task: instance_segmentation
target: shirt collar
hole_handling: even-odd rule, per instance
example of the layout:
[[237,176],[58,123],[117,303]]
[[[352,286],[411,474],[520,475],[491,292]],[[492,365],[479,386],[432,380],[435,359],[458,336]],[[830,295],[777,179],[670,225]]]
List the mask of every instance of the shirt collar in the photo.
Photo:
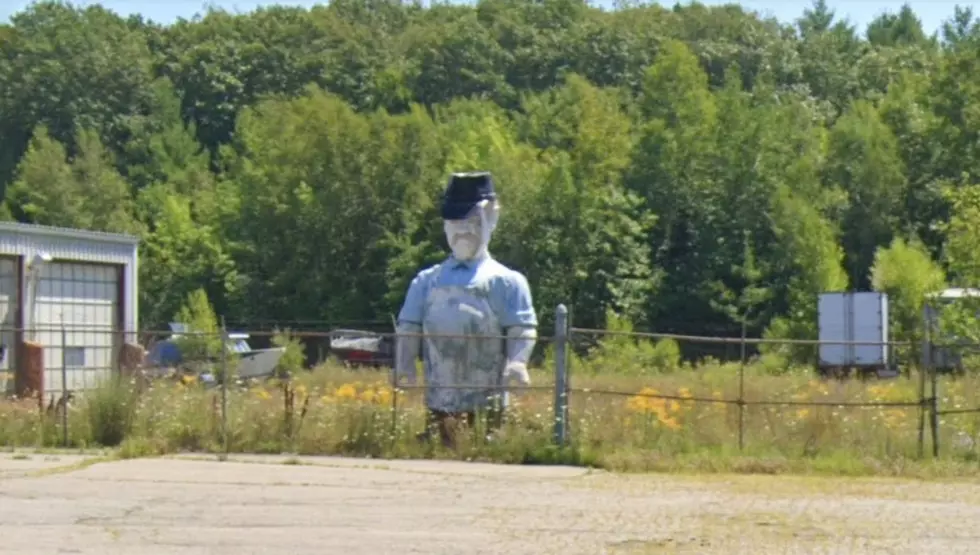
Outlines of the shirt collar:
[[474,269],[482,263],[490,259],[489,253],[484,254],[484,255],[471,260],[461,260],[452,255],[451,254],[448,260],[448,265],[451,270],[461,269]]

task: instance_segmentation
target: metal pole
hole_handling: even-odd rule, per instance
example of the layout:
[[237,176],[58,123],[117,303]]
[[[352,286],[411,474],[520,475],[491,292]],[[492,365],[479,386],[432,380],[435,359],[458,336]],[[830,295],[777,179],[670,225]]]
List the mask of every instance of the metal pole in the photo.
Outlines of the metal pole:
[[67,360],[66,356],[67,336],[67,332],[64,323],[62,323],[61,336],[61,387],[62,391],[61,398],[63,402],[61,408],[62,440],[64,448],[69,446],[68,420],[67,383]]
[[745,407],[744,394],[744,379],[746,356],[746,325],[743,318],[741,329],[740,355],[739,378],[738,404],[739,418],[738,441],[740,451],[744,449],[744,411]]
[[933,456],[938,458],[940,449],[939,427],[938,400],[939,392],[938,373],[935,367],[931,372],[931,386],[932,394],[930,415],[931,431],[933,442]]
[[918,456],[921,460],[924,456],[926,395],[926,374],[933,366],[933,352],[928,320],[927,319],[922,351],[922,359],[919,366],[919,416],[917,445],[918,449]]
[[555,364],[554,441],[560,447],[565,445],[567,438],[567,420],[568,416],[567,393],[568,323],[567,319],[568,311],[565,305],[561,304],[556,308],[555,331],[556,348],[555,353]]
[[398,394],[397,371],[397,346],[399,342],[399,338],[397,330],[397,326],[395,326],[394,346],[395,344],[394,354],[392,361],[390,376],[390,384],[392,391],[392,400],[391,439],[393,444],[398,441],[396,436],[398,416]]
[[219,458],[221,461],[227,460],[227,455],[229,451],[227,410],[228,396],[228,382],[230,378],[228,364],[227,341],[227,333],[224,316],[222,316],[220,333],[221,337],[221,343],[220,347],[221,351],[221,401],[222,407],[221,412],[222,424],[221,422],[222,433],[223,451]]

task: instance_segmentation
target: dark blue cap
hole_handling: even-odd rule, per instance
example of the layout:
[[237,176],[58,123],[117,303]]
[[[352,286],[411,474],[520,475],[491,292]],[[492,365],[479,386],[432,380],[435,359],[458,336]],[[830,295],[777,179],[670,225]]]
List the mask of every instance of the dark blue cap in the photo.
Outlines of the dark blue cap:
[[490,171],[452,173],[443,197],[441,212],[443,219],[450,220],[456,220],[465,219],[475,206],[483,200],[492,200],[496,198],[493,180]]

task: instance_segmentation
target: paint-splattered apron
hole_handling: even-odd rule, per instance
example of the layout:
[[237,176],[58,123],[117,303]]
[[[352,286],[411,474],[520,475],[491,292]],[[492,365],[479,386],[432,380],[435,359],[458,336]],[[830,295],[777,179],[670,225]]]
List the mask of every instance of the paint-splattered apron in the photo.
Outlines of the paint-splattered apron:
[[[423,324],[427,390],[426,397],[428,408],[448,412],[471,412],[495,406],[495,396],[501,395],[505,404],[506,399],[499,387],[502,383],[502,374],[506,361],[506,347],[500,320],[492,309],[489,300],[489,286],[434,285],[430,290],[425,305]],[[442,388],[438,386],[468,386],[464,388]],[[429,334],[451,336],[447,337],[430,337]]]

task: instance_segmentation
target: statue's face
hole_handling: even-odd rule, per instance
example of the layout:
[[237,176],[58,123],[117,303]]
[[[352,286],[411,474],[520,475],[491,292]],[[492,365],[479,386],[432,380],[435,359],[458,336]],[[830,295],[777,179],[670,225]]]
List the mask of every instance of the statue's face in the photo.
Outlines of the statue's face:
[[479,207],[462,220],[444,220],[444,228],[447,240],[455,258],[462,260],[470,260],[477,256],[481,249],[483,237],[481,215]]
[[495,224],[495,206],[491,206],[485,203],[481,203],[470,212],[464,220],[444,220],[444,229],[448,243],[453,253],[454,257],[460,260],[471,260],[486,252]]

